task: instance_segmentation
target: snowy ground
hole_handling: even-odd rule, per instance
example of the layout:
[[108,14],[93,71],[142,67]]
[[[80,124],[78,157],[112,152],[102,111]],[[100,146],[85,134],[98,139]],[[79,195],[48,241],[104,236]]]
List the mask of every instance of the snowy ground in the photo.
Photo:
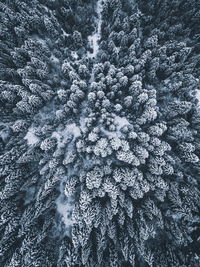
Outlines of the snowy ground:
[[36,136],[34,132],[34,128],[32,127],[30,127],[27,132],[27,133],[24,138],[26,141],[27,139],[27,144],[30,145],[34,145],[40,141],[40,139]]
[[200,90],[197,90],[196,92],[196,96],[198,100],[198,106],[200,106]]
[[10,133],[9,128],[9,124],[5,123],[0,121],[0,137],[4,142],[6,140],[9,135],[9,131]]
[[57,211],[58,209],[59,214],[61,214],[63,223],[64,223],[65,227],[65,234],[68,236],[70,236],[70,229],[73,224],[72,216],[73,206],[74,201],[73,198],[69,197],[66,199],[62,196],[64,195],[60,195],[56,202],[57,206]]
[[66,125],[64,129],[63,130],[61,126],[52,133],[52,137],[55,137],[57,139],[57,143],[58,147],[62,147],[65,146],[66,142],[67,142],[68,138],[72,136],[73,138],[72,142],[73,141],[78,137],[81,136],[81,132],[79,127],[74,123]]
[[101,34],[102,16],[103,2],[104,1],[100,0],[97,2],[96,11],[97,12],[96,25],[97,25],[95,30],[92,35],[89,36],[88,39],[91,49],[92,47],[93,52],[88,52],[88,54],[87,54],[89,58],[96,58],[99,48],[99,42],[101,38]]

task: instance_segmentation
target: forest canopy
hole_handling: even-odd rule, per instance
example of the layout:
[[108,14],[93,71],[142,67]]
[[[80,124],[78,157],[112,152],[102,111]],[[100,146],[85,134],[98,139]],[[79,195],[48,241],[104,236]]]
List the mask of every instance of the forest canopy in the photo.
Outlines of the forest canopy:
[[200,45],[200,0],[19,0],[0,0],[0,212],[0,266],[5,267],[148,267],[200,267],[199,207],[200,203],[199,179],[200,175]]

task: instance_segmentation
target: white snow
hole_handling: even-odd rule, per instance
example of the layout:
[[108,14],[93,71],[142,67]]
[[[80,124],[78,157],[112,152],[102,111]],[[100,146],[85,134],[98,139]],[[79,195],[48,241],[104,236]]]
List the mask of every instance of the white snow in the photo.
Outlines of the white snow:
[[61,29],[64,36],[68,37],[70,35],[66,33],[65,30]]
[[59,63],[59,59],[52,54],[50,58],[50,60],[54,63]]
[[98,43],[99,37],[98,33],[96,33],[88,37],[88,42],[89,40],[90,45],[93,49],[93,50],[92,54],[91,52],[88,52],[88,57],[93,58],[95,58],[97,54],[99,47]]
[[120,50],[120,47],[115,46],[115,50],[118,54]]
[[73,224],[72,216],[73,206],[74,208],[73,201],[74,203],[73,198],[68,197],[67,200],[63,200],[62,194],[56,201],[57,209],[62,218],[62,220],[65,225],[66,235],[69,236],[70,236],[70,229]]
[[0,131],[0,137],[1,137],[3,141],[5,141],[9,135],[9,131],[8,133],[7,129],[4,129]]
[[116,125],[116,129],[115,131],[111,131],[107,130],[102,127],[100,128],[103,133],[108,137],[110,138],[114,138],[122,136],[122,134],[120,130],[124,127],[130,125],[129,121],[124,117],[115,116],[114,119],[114,124]]
[[71,51],[71,55],[74,59],[78,59],[79,56],[78,55],[76,51]]
[[34,34],[33,33],[32,38],[44,46],[47,46],[46,41],[46,40],[41,38],[41,37],[36,34]]
[[44,125],[46,121],[52,118],[52,116],[55,116],[56,107],[54,103],[52,101],[45,106],[40,109],[38,113],[34,116],[34,122],[36,122],[36,124]]
[[118,137],[118,136],[117,132],[114,132],[106,130],[102,127],[100,128],[103,133],[109,138],[114,138]]
[[24,204],[26,205],[30,203],[34,198],[35,190],[36,190],[35,186],[33,186],[29,187],[26,191],[26,194],[24,200]]
[[80,128],[74,123],[70,124],[67,126],[69,132],[73,134],[76,139],[78,137],[81,136]]
[[124,117],[115,116],[115,122],[117,125],[117,129],[119,130],[125,126],[126,126],[130,125],[129,121]]
[[198,106],[200,106],[200,90],[196,90],[196,99],[197,97],[199,104],[198,102]]
[[5,141],[9,135],[10,131],[9,132],[9,127],[8,123],[0,122],[0,128],[3,124],[3,128],[1,129],[0,130],[0,137],[1,137],[3,141]]
[[74,123],[73,123],[66,125],[64,129],[63,130],[63,126],[59,126],[56,131],[54,131],[51,136],[56,138],[58,143],[58,147],[63,147],[67,143],[71,136],[73,137],[73,141],[74,140],[80,136],[81,136],[81,132],[79,127]]
[[89,58],[95,58],[98,52],[99,48],[99,41],[101,38],[101,32],[102,18],[102,14],[103,4],[102,0],[98,0],[100,1],[97,1],[96,12],[97,10],[97,16],[96,20],[97,24],[96,29],[93,33],[92,35],[88,36],[88,40],[90,45],[93,50],[93,52],[88,52],[87,54]]
[[85,117],[81,116],[79,121],[80,125],[81,132],[85,133],[87,130],[86,122]]
[[28,145],[33,145],[39,142],[40,140],[35,134],[34,132],[34,128],[30,127],[28,130],[28,131],[24,138],[25,139],[27,140]]

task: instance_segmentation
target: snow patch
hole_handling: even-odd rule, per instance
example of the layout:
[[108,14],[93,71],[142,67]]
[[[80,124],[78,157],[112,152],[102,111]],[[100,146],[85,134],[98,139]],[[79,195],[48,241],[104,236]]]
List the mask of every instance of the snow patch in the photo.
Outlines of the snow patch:
[[72,224],[73,226],[72,213],[74,205],[74,202],[72,197],[68,197],[67,200],[63,200],[62,194],[56,201],[57,209],[62,218],[62,220],[65,225],[65,231],[66,235],[70,237],[70,231]]
[[79,56],[78,55],[76,51],[71,51],[71,55],[74,59],[78,59]]
[[99,0],[97,3],[96,9],[97,15],[97,19],[96,17],[97,24],[96,29],[93,33],[92,35],[88,36],[88,39],[90,46],[93,50],[93,52],[88,52],[87,54],[89,58],[95,58],[97,55],[99,48],[99,41],[101,38],[101,34],[102,16],[103,4],[102,0]]
[[119,55],[120,47],[115,46],[115,50]]
[[56,107],[54,103],[55,102],[50,102],[49,104],[41,108],[38,113],[34,116],[33,120],[36,125],[43,125],[49,120],[51,120],[52,121],[55,116]]
[[73,134],[76,139],[78,137],[81,136],[80,128],[74,123],[70,124],[67,126],[69,132]]
[[99,42],[99,37],[98,33],[96,33],[88,37],[88,39],[89,43],[93,50],[92,54],[91,52],[88,52],[88,57],[93,58],[95,58],[97,54],[99,47],[98,40]]
[[33,33],[32,38],[41,44],[43,44],[41,45],[46,47],[47,46],[46,42],[47,41],[36,34],[34,34]]
[[62,30],[62,34],[67,37],[71,34],[68,34],[64,31],[66,30],[60,29]]
[[111,131],[107,130],[102,127],[100,128],[103,133],[109,138],[116,138],[122,136],[122,134],[120,130],[124,127],[130,125],[129,121],[124,117],[115,116],[114,119],[114,124],[116,125],[116,129],[115,131]]
[[55,130],[52,134],[52,137],[55,137],[57,140],[58,147],[62,147],[66,145],[71,139],[75,140],[77,138],[81,136],[81,132],[79,127],[74,123],[66,125],[64,129],[63,130],[63,126],[59,126],[56,131]]
[[103,133],[109,138],[115,138],[119,136],[116,131],[112,131],[106,130],[102,127],[100,128]]
[[79,121],[80,125],[81,132],[85,133],[87,130],[86,122],[85,117],[81,116]]
[[31,203],[34,199],[35,190],[36,190],[35,186],[33,186],[29,187],[26,191],[26,194],[24,200],[24,204],[26,205]]
[[198,106],[200,106],[200,90],[196,90],[196,97],[198,100]]
[[7,139],[10,134],[10,130],[8,124],[6,123],[0,122],[0,138],[4,141]]
[[61,61],[59,59],[52,54],[50,58],[50,60],[54,63],[59,63]]
[[24,138],[25,139],[27,140],[28,145],[33,145],[39,142],[40,140],[35,134],[34,132],[34,128],[30,127],[28,130],[28,131]]
[[125,126],[126,126],[130,125],[129,121],[124,117],[115,116],[115,122],[117,125],[117,129],[119,130]]

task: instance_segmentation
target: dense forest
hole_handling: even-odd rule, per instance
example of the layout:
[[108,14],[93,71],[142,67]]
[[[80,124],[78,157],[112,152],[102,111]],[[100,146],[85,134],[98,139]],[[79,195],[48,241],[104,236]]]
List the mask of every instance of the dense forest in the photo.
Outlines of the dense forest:
[[200,82],[200,0],[0,0],[0,199],[0,267],[160,267],[200,267],[200,180]]

